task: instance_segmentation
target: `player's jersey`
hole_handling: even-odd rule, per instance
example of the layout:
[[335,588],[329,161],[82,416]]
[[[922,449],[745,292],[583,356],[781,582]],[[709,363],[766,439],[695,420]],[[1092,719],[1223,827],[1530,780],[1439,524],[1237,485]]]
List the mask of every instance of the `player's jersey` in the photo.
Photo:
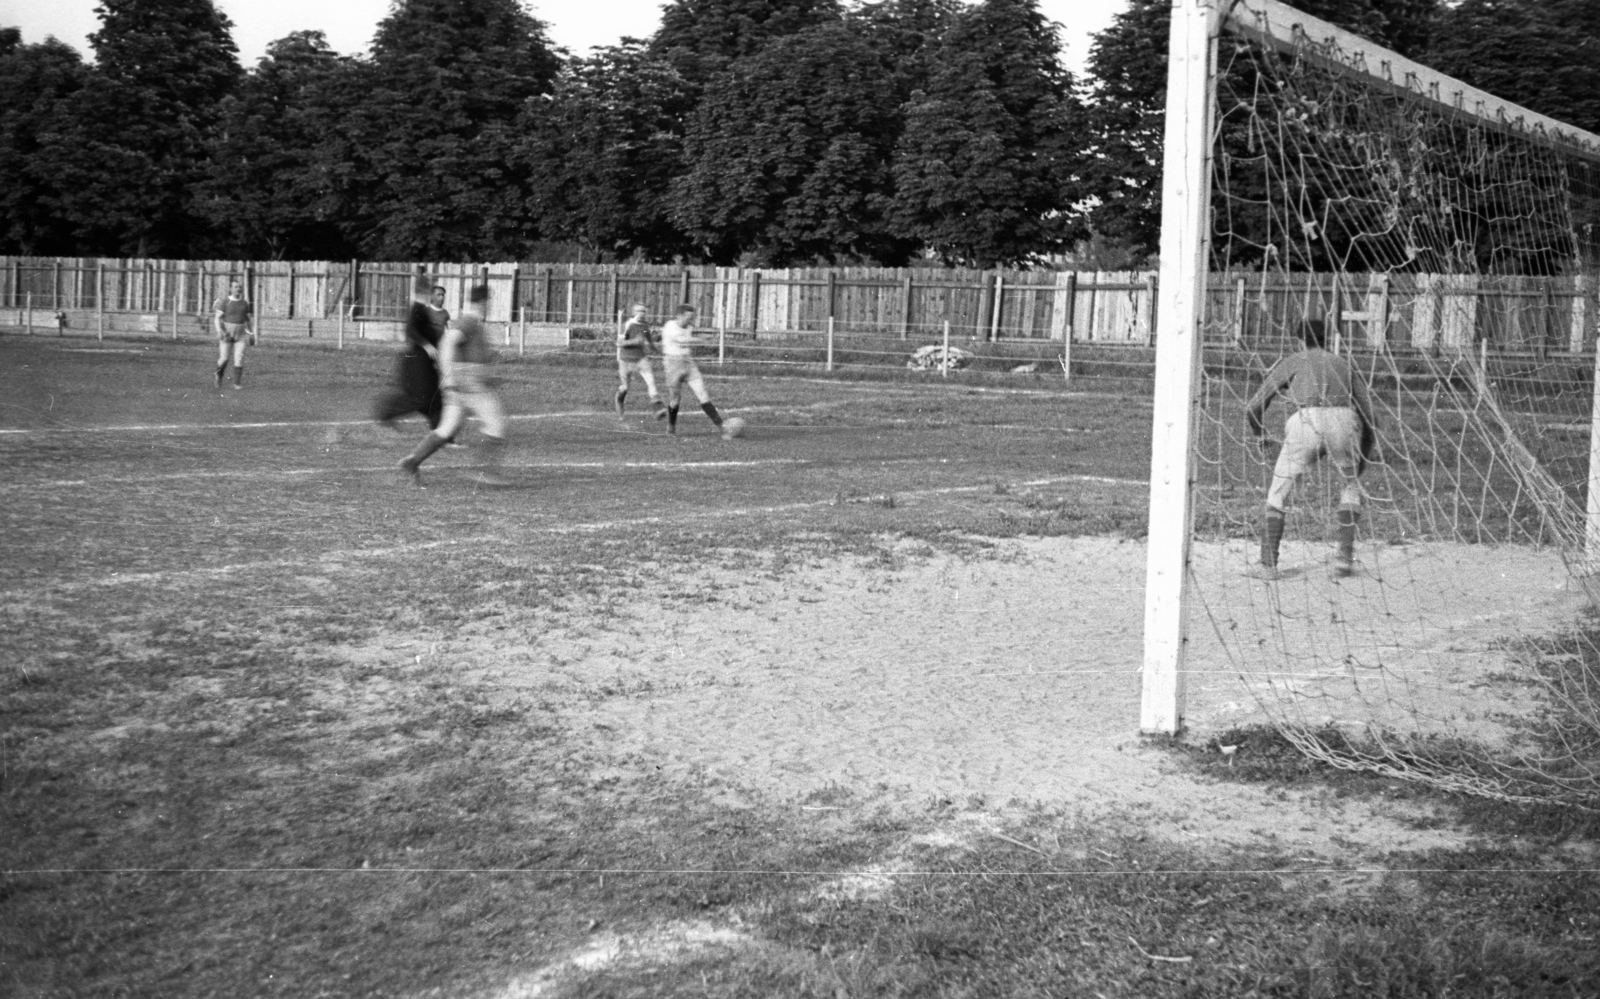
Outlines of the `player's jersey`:
[[694,343],[694,330],[692,325],[674,320],[669,320],[661,326],[660,337],[661,351],[664,357],[675,357],[688,358],[692,356],[692,347]]
[[424,306],[434,334],[431,342],[436,345],[442,337],[451,319],[451,314],[443,308],[437,308],[429,304]]
[[225,297],[218,300],[215,304],[214,311],[222,314],[221,322],[235,325],[241,325],[249,322],[253,312],[251,303],[246,299]]
[[437,346],[443,329],[442,325],[435,329],[431,311],[425,304],[416,301],[412,306],[408,316],[405,330],[406,338],[413,346]]
[[492,359],[485,330],[482,319],[471,311],[466,311],[454,322],[461,335],[458,344],[455,358],[459,363],[476,364],[489,364]]
[[649,339],[649,326],[642,318],[629,318],[618,335],[618,359],[632,361],[642,360],[647,352],[645,346]]
[[1282,393],[1296,409],[1334,407],[1352,407],[1370,424],[1373,418],[1364,382],[1356,377],[1348,361],[1321,348],[1309,348],[1280,359],[1269,371],[1263,383],[1247,404],[1247,413],[1261,414],[1274,397]]

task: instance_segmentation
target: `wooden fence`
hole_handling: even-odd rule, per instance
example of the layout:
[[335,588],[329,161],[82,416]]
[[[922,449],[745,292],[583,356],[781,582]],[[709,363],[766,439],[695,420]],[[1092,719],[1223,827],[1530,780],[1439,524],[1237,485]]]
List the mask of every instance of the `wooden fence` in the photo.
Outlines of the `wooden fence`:
[[[665,317],[682,301],[695,306],[705,327],[753,333],[821,333],[832,318],[840,330],[922,341],[949,324],[954,337],[990,341],[1016,339],[1147,345],[1154,339],[1155,272],[988,271],[872,268],[751,269],[654,265],[185,261],[0,257],[0,309],[139,313],[148,316],[205,315],[232,279],[243,280],[260,316],[270,319],[396,321],[406,313],[411,282],[421,273],[446,289],[446,308],[460,312],[470,284],[490,286],[489,321],[557,324],[573,328],[608,328],[632,302],[643,303],[652,316]],[[1486,339],[1499,350],[1583,352],[1595,341],[1594,276],[1549,278],[1410,274],[1216,274],[1210,277],[1206,323],[1207,342],[1278,351],[1304,317],[1333,317],[1352,345],[1449,351]]]

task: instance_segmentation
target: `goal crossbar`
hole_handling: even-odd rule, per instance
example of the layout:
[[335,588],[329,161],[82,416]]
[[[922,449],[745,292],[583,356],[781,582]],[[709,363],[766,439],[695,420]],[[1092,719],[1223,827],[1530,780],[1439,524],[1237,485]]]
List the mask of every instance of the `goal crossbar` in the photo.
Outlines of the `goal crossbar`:
[[1526,136],[1541,137],[1562,147],[1565,151],[1600,162],[1600,135],[1585,131],[1503,99],[1394,52],[1349,31],[1275,0],[1236,0],[1223,6],[1222,29],[1289,54],[1318,56],[1329,67],[1361,76],[1366,84],[1436,105],[1450,114],[1469,116],[1478,122]]

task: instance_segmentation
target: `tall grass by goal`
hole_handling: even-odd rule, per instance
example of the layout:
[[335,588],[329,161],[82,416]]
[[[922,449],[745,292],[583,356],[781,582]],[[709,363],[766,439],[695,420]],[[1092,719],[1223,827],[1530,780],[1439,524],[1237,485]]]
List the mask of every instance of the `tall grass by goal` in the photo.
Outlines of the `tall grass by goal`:
[[[1167,105],[1142,728],[1171,733],[1184,726],[1185,687],[1207,650],[1244,681],[1265,714],[1306,752],[1340,766],[1369,768],[1472,793],[1600,808],[1600,657],[1588,585],[1600,553],[1600,423],[1597,419],[1593,297],[1600,264],[1600,138],[1508,103],[1273,0],[1173,0]],[[1270,469],[1246,448],[1244,401],[1305,320],[1327,322],[1331,344],[1372,387],[1380,453],[1362,477],[1365,510],[1354,577],[1336,578],[1320,562],[1332,547],[1336,475],[1326,467],[1304,480],[1290,504],[1283,579],[1241,579],[1252,558]],[[1334,276],[1286,309],[1267,310],[1265,289],[1311,271]],[[1513,350],[1479,335],[1492,324],[1539,328]],[[1484,287],[1504,291],[1500,316],[1479,307]],[[1230,316],[1207,287],[1238,288]]]

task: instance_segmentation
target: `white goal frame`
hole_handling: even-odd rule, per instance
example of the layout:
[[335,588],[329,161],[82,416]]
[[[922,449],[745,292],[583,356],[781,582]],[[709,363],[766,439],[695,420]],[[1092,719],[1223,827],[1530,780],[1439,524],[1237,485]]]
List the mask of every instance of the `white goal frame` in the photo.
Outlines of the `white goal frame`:
[[[1193,522],[1194,448],[1198,416],[1206,280],[1209,265],[1208,230],[1218,42],[1225,29],[1282,50],[1301,52],[1319,47],[1330,53],[1329,66],[1363,77],[1370,86],[1392,89],[1490,126],[1540,137],[1584,157],[1600,161],[1600,138],[1496,97],[1276,0],[1172,0],[1164,143],[1159,289],[1140,728],[1147,733],[1177,734],[1184,724],[1189,568]],[[1600,419],[1591,418],[1586,534],[1589,561],[1600,564]],[[1595,414],[1600,414],[1600,349],[1596,350]]]

